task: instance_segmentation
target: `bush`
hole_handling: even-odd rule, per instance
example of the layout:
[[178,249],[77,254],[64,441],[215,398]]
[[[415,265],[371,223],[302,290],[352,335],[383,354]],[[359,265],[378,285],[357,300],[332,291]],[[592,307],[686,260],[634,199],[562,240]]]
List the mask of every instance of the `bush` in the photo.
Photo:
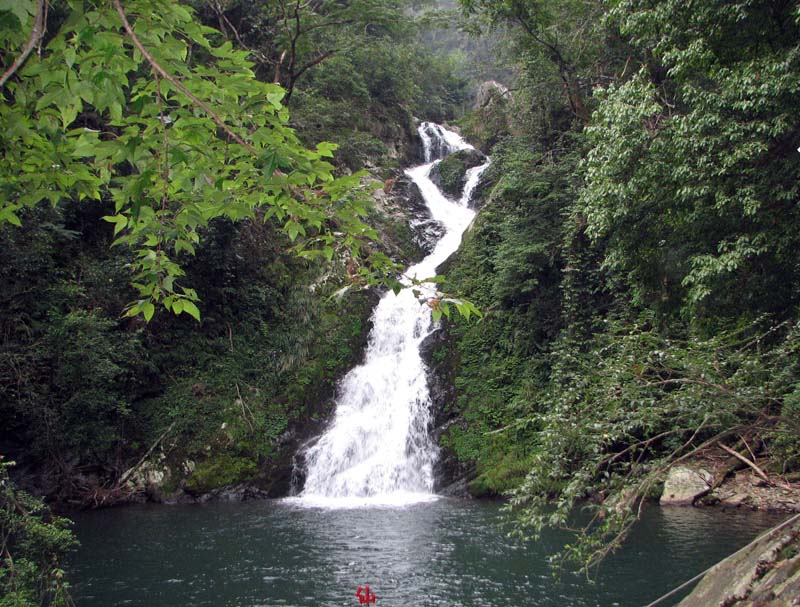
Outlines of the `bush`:
[[74,605],[69,594],[69,587],[59,563],[64,554],[77,543],[69,528],[70,520],[53,516],[43,503],[15,487],[8,474],[12,462],[4,462],[0,455],[0,607],[39,607],[44,604],[53,607],[68,607]]

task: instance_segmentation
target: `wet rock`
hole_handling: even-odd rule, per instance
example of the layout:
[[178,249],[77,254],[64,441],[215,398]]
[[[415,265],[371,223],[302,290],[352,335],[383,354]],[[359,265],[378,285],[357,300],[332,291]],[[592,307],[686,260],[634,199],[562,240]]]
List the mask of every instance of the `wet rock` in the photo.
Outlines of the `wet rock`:
[[418,186],[407,176],[400,177],[395,186],[403,197],[406,204],[406,210],[410,215],[409,224],[414,242],[427,256],[432,252],[436,244],[444,234],[445,229],[442,223],[433,219]]
[[441,446],[433,472],[434,478],[434,491],[441,495],[456,497],[472,497],[468,485],[476,476],[475,466],[461,461],[453,450],[441,445],[441,438],[452,424],[458,423],[459,419],[455,404],[455,389],[452,375],[453,369],[448,356],[441,357],[436,354],[447,348],[447,332],[442,328],[427,337],[420,346],[421,357],[429,369],[428,378],[429,389],[432,406],[432,424],[431,435],[435,443]]
[[203,503],[215,501],[240,502],[263,499],[271,497],[268,492],[251,485],[245,484],[241,484],[232,486],[221,488],[197,497],[196,502]]
[[660,505],[691,505],[698,499],[708,493],[713,483],[713,477],[711,473],[701,468],[695,469],[684,466],[675,466],[669,471],[660,500]]
[[430,139],[429,150],[430,156],[429,161],[441,159],[455,150],[449,143],[443,135],[443,130],[442,126],[431,122],[426,122],[422,124],[422,129]]

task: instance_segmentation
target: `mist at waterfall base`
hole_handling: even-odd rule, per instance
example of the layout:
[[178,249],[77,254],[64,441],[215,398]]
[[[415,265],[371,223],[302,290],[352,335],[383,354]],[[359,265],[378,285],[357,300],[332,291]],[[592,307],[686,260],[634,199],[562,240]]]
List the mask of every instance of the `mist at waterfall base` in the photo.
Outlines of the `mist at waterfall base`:
[[[419,347],[435,328],[427,301],[437,295],[434,283],[424,283],[397,293],[389,292],[382,297],[372,316],[373,325],[363,363],[350,371],[341,381],[333,420],[327,430],[304,454],[306,473],[304,488],[298,500],[301,504],[346,507],[362,504],[381,505],[399,505],[432,500],[433,472],[437,449],[430,436],[431,404],[425,368]],[[438,125],[425,122],[418,129],[423,142],[426,164],[405,171],[420,190],[432,218],[443,226],[444,232],[428,256],[406,270],[400,281],[407,285],[435,276],[437,267],[458,249],[462,236],[475,214],[469,207],[472,194],[489,162],[468,171],[464,191],[459,201],[450,201],[429,178],[430,169],[443,157],[453,152],[473,148],[458,135]]]

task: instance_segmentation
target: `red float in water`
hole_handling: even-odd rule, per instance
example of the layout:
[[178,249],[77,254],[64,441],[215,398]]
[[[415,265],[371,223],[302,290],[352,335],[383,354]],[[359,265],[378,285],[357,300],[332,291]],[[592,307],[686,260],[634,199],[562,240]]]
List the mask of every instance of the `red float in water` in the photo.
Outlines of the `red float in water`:
[[375,594],[371,592],[370,588],[368,585],[364,587],[359,586],[357,590],[356,596],[358,597],[360,604],[364,604],[375,603],[377,598]]

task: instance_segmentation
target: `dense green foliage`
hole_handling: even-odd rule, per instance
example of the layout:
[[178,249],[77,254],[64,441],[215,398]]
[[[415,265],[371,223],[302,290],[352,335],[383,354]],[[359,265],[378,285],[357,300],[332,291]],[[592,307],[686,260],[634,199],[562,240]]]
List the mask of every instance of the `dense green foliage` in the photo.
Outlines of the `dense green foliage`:
[[463,292],[486,312],[479,326],[456,321],[448,327],[456,420],[442,441],[462,459],[477,466],[472,491],[483,495],[510,492],[526,533],[554,525],[575,531],[588,510],[590,523],[576,533],[563,555],[589,564],[597,561],[620,541],[644,499],[655,495],[670,463],[700,455],[716,445],[755,445],[755,456],[774,475],[800,468],[800,435],[795,421],[800,373],[797,364],[800,299],[800,166],[798,116],[800,13],[796,4],[746,0],[735,2],[561,2],[461,0],[467,17],[478,22],[472,29],[507,28],[515,37],[517,78],[511,100],[482,107],[464,121],[465,127],[491,144],[483,125],[494,119],[506,132],[492,150],[494,162],[480,217],[448,271],[449,289]]
[[66,518],[52,516],[45,505],[26,493],[15,488],[8,477],[8,468],[13,464],[0,459],[0,606],[5,607],[35,607],[39,605],[49,605],[55,607],[66,607],[74,604],[70,598],[64,572],[58,565],[58,560],[76,543]]
[[201,25],[186,8],[174,3],[143,1],[125,6],[131,15],[150,15],[130,22],[120,3],[77,3],[58,7],[63,13],[44,22],[44,2],[21,3],[1,14],[7,60],[22,56],[32,42],[41,48],[9,76],[2,105],[3,197],[0,221],[20,225],[19,212],[47,200],[55,207],[69,199],[100,202],[110,207],[103,219],[114,225],[115,245],[130,251],[131,283],[139,294],[127,313],[151,319],[158,304],[177,314],[185,312],[199,319],[197,290],[183,284],[182,257],[194,253],[206,225],[215,218],[255,218],[257,208],[276,220],[292,241],[305,235],[306,255],[320,254],[332,259],[339,247],[358,257],[359,241],[371,231],[361,220],[366,206],[352,193],[358,177],[334,178],[330,157],[335,145],[320,142],[314,150],[305,148],[287,124],[290,115],[281,102],[285,92],[277,85],[255,81],[246,52],[211,39],[217,32]]

